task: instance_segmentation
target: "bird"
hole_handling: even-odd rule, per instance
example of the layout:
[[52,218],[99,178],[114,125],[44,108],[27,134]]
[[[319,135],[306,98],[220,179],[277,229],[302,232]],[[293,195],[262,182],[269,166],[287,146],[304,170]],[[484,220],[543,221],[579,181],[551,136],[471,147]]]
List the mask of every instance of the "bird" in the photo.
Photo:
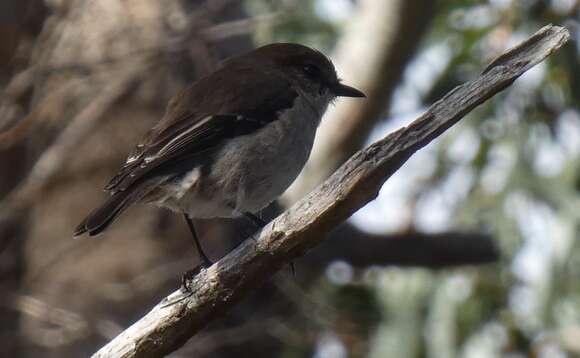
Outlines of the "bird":
[[117,173],[104,188],[110,195],[104,203],[91,212],[75,229],[74,236],[100,234],[128,208],[135,203],[146,203],[169,209],[184,216],[201,261],[199,267],[184,274],[183,280],[190,279],[199,269],[210,265],[211,261],[203,251],[192,219],[245,217],[257,226],[262,227],[266,224],[257,214],[281,195],[297,177],[306,163],[312,149],[317,129],[328,106],[339,97],[366,97],[362,91],[342,83],[331,60],[318,50],[300,44],[288,43],[272,43],[225,60],[211,73],[190,84],[170,100],[162,118],[142,139]]

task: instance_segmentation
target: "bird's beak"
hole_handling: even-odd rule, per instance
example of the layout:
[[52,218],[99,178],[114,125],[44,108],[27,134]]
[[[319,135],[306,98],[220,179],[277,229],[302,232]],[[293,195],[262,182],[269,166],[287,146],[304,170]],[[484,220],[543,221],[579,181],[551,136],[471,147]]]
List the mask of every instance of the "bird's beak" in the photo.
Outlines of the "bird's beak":
[[366,95],[361,91],[353,87],[340,83],[339,83],[334,87],[333,91],[336,96],[347,97],[366,97]]

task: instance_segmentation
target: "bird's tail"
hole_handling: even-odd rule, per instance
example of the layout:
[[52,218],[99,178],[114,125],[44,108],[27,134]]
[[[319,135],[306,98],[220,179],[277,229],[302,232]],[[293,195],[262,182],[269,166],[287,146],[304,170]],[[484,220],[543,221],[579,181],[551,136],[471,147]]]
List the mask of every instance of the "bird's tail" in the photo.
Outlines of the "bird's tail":
[[90,213],[77,227],[74,232],[75,237],[88,233],[90,237],[96,235],[104,230],[127,208],[134,202],[135,196],[134,191],[130,190],[117,192],[113,195],[102,205]]

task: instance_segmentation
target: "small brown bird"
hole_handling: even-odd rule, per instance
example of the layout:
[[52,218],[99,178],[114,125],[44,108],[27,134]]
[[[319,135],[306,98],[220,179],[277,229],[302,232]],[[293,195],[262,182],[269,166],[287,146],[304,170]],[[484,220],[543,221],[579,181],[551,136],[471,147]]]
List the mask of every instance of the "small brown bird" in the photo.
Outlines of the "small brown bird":
[[193,83],[171,100],[161,121],[148,133],[105,188],[112,195],[104,204],[89,214],[76,228],[74,235],[97,235],[108,227],[123,211],[136,202],[151,203],[184,214],[204,266],[210,263],[199,242],[191,218],[223,218],[244,216],[260,227],[266,224],[254,215],[280,196],[297,177],[309,157],[318,125],[329,104],[337,97],[365,97],[361,91],[341,83],[331,61],[320,52],[299,44],[278,43],[264,46],[239,56],[225,60],[217,70]]

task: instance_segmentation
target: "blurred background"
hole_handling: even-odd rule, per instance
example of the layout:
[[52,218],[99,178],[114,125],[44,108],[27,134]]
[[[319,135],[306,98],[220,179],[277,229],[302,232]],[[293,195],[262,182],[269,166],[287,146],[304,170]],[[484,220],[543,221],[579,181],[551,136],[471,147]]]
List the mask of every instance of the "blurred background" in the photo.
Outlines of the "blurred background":
[[[368,93],[365,101],[342,99],[325,115],[309,165],[284,197],[261,215],[268,220],[314,188],[360,147],[409,122],[456,85],[476,77],[492,58],[549,23],[568,26],[574,36],[578,31],[579,0],[105,0],[1,0],[0,9],[0,344],[3,357],[86,357],[123,330],[179,285],[181,274],[196,264],[197,256],[183,219],[165,210],[136,206],[100,238],[72,240],[72,230],[85,215],[106,197],[101,189],[142,135],[160,119],[168,99],[188,83],[212,70],[224,58],[275,41],[300,42],[317,48],[332,57],[342,79]],[[227,314],[210,324],[171,357],[483,357],[580,357],[580,66],[579,39],[570,43],[416,155],[384,185],[379,197],[334,231],[326,242],[296,262],[296,278],[286,269]],[[197,222],[206,252],[216,261],[252,233],[252,227],[242,220],[209,220]]]

